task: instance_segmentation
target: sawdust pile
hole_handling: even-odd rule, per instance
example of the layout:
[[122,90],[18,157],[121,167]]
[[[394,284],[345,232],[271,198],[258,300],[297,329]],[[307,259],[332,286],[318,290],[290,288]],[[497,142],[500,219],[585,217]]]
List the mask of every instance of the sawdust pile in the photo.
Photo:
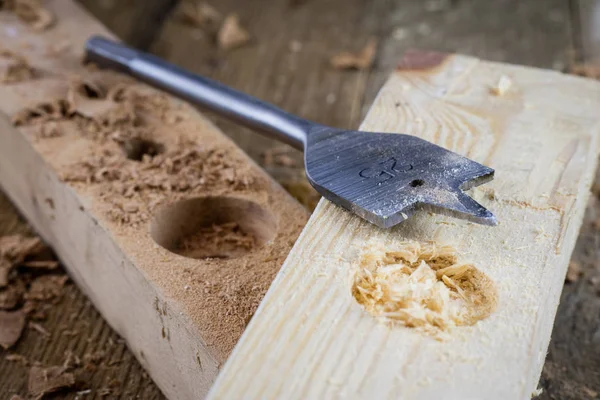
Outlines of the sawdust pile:
[[182,240],[177,253],[188,257],[200,259],[207,258],[233,258],[245,254],[258,244],[256,237],[243,230],[235,221],[222,224],[214,224],[209,227],[200,228],[198,232]]
[[40,0],[0,0],[0,10],[7,10],[14,13],[22,21],[38,31],[43,31],[51,28],[54,24],[56,19],[54,14],[49,9],[45,8]]
[[431,243],[422,243],[410,241],[396,244],[393,248],[386,248],[382,243],[372,243],[363,250],[358,268],[353,280],[352,293],[356,300],[372,315],[384,321],[421,330],[442,339],[444,333],[456,326],[471,325],[488,316],[496,307],[497,293],[491,280],[471,264],[460,262],[458,252],[450,246],[442,246]]

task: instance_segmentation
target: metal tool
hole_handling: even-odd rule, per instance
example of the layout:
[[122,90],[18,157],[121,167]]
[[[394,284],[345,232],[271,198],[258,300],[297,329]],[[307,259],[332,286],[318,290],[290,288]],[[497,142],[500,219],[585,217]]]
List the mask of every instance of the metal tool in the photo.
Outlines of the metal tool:
[[498,224],[493,214],[462,191],[493,179],[494,170],[419,138],[404,134],[376,133],[336,129],[305,120],[222,84],[191,73],[154,56],[133,49],[101,37],[91,37],[86,44],[87,60],[99,65],[121,71],[193,103],[204,107],[304,151],[307,179],[321,195],[336,204],[383,228],[387,228],[405,220],[419,209],[425,209],[489,225]]

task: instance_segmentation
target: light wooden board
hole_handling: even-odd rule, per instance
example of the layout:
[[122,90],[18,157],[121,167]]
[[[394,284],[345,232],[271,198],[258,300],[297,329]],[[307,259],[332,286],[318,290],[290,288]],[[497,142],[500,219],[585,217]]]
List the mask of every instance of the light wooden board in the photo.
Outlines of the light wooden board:
[[[91,34],[111,34],[73,2],[66,0],[44,1],[57,17],[56,26],[40,34],[7,13],[0,13],[0,41],[2,48],[26,59],[34,72],[34,78],[15,83],[0,84],[0,186],[37,231],[56,251],[71,277],[86,294],[114,329],[123,336],[136,357],[169,398],[196,399],[204,396],[304,224],[307,217],[306,211],[214,126],[192,108],[115,74],[84,67],[81,62],[84,42]],[[189,142],[190,149],[212,149],[223,154],[223,159],[234,168],[219,176],[231,182],[229,186],[207,181],[191,189],[157,191],[157,200],[166,206],[187,198],[218,196],[213,213],[218,213],[224,197],[253,204],[246,212],[258,218],[257,226],[265,221],[268,240],[264,245],[238,258],[222,259],[193,259],[177,255],[160,246],[152,239],[150,223],[160,208],[142,202],[140,210],[149,207],[151,215],[138,223],[118,221],[112,214],[118,203],[130,201],[94,182],[65,182],[65,177],[74,172],[73,164],[85,172],[84,162],[92,160],[113,142],[99,138],[74,119],[64,118],[47,125],[34,123],[17,128],[10,119],[23,109],[42,102],[68,98],[69,88],[76,79],[90,80],[108,88],[123,84],[140,94],[147,93],[149,102],[165,100],[164,111],[178,117],[169,122],[159,106],[155,112],[139,111],[140,126],[168,151],[177,148],[179,141]],[[144,163],[125,159],[125,152],[115,152],[124,163],[121,172],[132,171],[141,177],[145,175]],[[61,135],[42,139],[41,132],[54,129]],[[190,212],[191,216],[205,211],[198,207]],[[246,209],[237,207],[235,213]]]
[[[361,129],[415,134],[497,169],[495,181],[471,192],[477,199],[494,212],[501,224],[496,227],[486,227],[423,212],[391,231],[381,230],[322,200],[208,396],[212,399],[304,398],[503,399],[528,399],[537,387],[568,262],[580,227],[596,163],[600,125],[600,83],[555,72],[483,61],[460,55],[409,58],[412,68],[402,65],[380,92]],[[359,306],[351,294],[352,270],[366,241],[374,241],[389,246],[408,239],[454,245],[464,257],[492,279],[498,292],[498,308],[487,318],[470,327],[456,327],[446,341],[440,341],[407,327],[379,323]],[[513,83],[502,97],[492,93],[503,75]]]

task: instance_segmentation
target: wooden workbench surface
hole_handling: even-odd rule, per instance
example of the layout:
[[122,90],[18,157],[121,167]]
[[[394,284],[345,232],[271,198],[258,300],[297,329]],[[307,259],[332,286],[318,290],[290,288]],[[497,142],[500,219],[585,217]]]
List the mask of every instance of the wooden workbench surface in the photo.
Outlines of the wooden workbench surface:
[[[216,48],[210,35],[180,21],[177,0],[123,1],[80,0],[93,14],[128,43],[149,49],[170,60],[321,123],[356,129],[364,112],[404,50],[415,47],[472,54],[485,59],[550,68],[564,69],[572,61],[573,47],[582,41],[572,36],[582,32],[564,0],[546,0],[543,11],[537,1],[507,0],[494,2],[437,0],[428,1],[290,0],[223,0],[210,2],[223,14],[237,13],[253,38],[247,46],[226,52]],[[573,258],[582,270],[579,279],[565,285],[541,382],[542,399],[570,399],[593,398],[593,392],[600,392],[600,271],[597,264],[600,239],[600,199],[592,196]],[[92,389],[85,398],[99,397],[102,389],[115,398],[164,398],[122,342],[79,291],[70,283],[59,303],[42,324],[50,336],[28,328],[13,352],[48,365],[60,365],[66,360],[65,352],[70,351],[82,357],[86,354],[107,354],[78,390]],[[293,191],[302,188],[300,154],[217,118],[217,124],[259,162],[264,163],[264,150],[275,147],[289,158],[283,165],[268,163],[267,170]],[[359,51],[372,36],[380,39],[374,67],[369,71],[341,71],[330,68],[329,58],[338,51]],[[28,367],[0,357],[0,393],[26,393]],[[4,198],[0,197],[0,234],[22,231],[25,225],[15,222],[15,214]],[[62,394],[57,398],[76,398],[75,391]]]

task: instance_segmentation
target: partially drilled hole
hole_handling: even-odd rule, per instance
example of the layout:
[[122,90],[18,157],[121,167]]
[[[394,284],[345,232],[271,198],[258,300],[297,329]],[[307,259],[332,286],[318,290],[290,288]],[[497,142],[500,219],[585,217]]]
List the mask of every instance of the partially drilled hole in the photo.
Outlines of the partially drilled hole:
[[161,144],[151,140],[139,138],[132,138],[124,141],[121,146],[127,158],[131,160],[138,161],[142,161],[145,156],[153,157],[164,152],[164,146]]
[[165,207],[158,212],[151,225],[151,236],[161,246],[172,252],[183,256],[197,259],[218,258],[226,259],[240,257],[262,246],[274,237],[276,230],[276,221],[271,213],[259,205],[251,201],[228,197],[206,197],[186,200]]
[[424,181],[420,179],[416,179],[412,181],[411,180],[410,185],[412,187],[419,187],[424,185]]
[[364,249],[353,279],[352,292],[354,297],[371,315],[389,322],[424,331],[438,336],[456,326],[474,324],[478,321],[487,317],[494,311],[497,301],[497,292],[492,281],[472,264],[461,261],[457,250],[449,246],[410,241],[397,244],[392,248],[385,248],[381,243],[372,243]]

